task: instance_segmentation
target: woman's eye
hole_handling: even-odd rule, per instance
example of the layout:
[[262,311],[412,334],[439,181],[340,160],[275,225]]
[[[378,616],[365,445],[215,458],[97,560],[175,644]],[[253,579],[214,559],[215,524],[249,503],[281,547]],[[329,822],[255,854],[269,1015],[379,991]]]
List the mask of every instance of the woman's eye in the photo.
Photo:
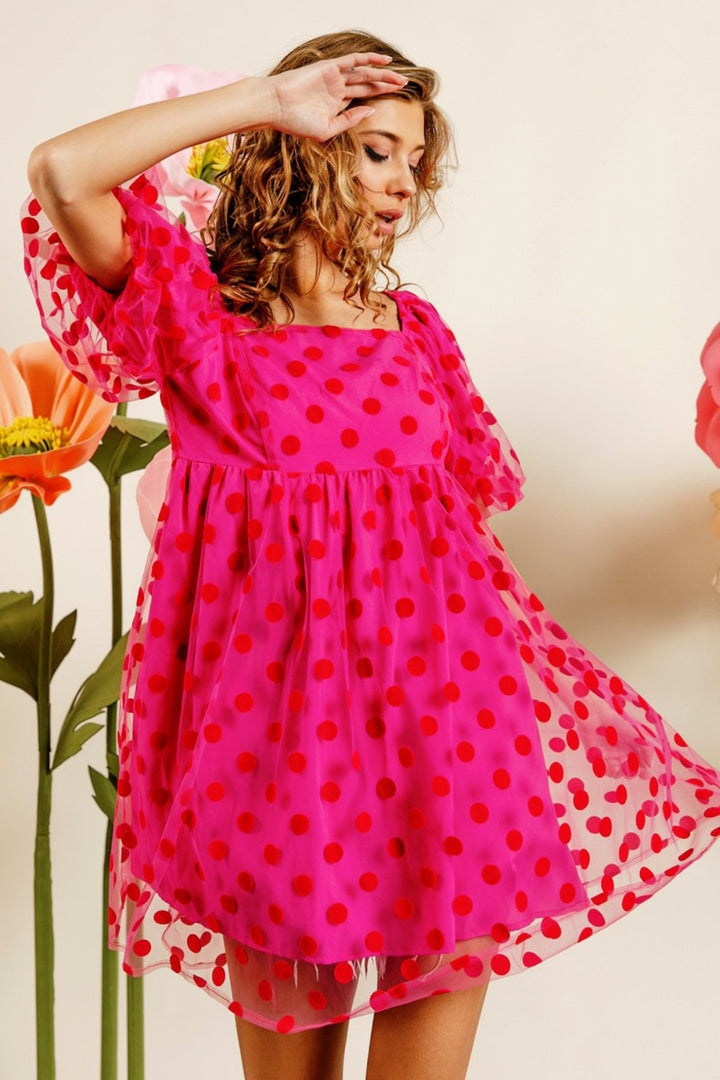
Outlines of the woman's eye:
[[387,155],[383,155],[376,151],[371,147],[367,145],[364,145],[364,150],[366,154],[372,161],[377,162],[382,162],[387,160]]

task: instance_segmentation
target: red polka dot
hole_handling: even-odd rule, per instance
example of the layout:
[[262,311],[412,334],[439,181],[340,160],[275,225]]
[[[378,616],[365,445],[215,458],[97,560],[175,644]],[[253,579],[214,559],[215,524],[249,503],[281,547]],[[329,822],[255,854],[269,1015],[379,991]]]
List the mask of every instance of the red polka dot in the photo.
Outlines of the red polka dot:
[[407,919],[411,917],[414,911],[414,905],[412,901],[409,897],[402,897],[395,901],[394,906],[395,915],[400,919]]
[[296,835],[302,835],[307,832],[310,826],[309,818],[304,814],[295,814],[291,817],[290,824],[291,831]]
[[228,854],[228,846],[223,840],[213,840],[208,847],[208,851],[211,857],[215,860],[222,860],[226,858]]
[[491,968],[495,974],[500,976],[508,974],[511,967],[510,960],[505,956],[501,954],[497,954],[491,958],[490,964]]
[[450,792],[451,789],[450,784],[447,778],[443,776],[434,776],[432,783],[432,790],[436,795],[443,796],[447,796]]
[[330,905],[327,910],[327,919],[330,924],[336,925],[346,922],[348,915],[348,909],[344,904],[338,902]]
[[494,885],[498,884],[500,882],[502,875],[499,867],[489,863],[488,865],[484,866],[481,873],[482,878],[487,884]]
[[384,936],[378,931],[370,931],[365,938],[365,944],[370,952],[379,952],[383,949],[384,943]]
[[501,768],[494,770],[493,777],[493,782],[496,787],[503,790],[509,788],[511,782],[511,778],[509,773],[506,769]]

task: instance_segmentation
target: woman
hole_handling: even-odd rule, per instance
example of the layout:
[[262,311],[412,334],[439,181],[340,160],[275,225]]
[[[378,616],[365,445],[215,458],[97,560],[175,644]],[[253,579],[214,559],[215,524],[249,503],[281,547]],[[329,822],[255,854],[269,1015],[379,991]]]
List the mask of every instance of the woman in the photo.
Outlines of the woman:
[[[367,1078],[464,1078],[489,979],[529,968],[634,909],[703,853],[717,836],[720,778],[629,685],[567,635],[520,578],[485,519],[520,499],[523,469],[475,387],[453,335],[430,304],[406,291],[375,288],[400,232],[431,208],[451,136],[434,100],[435,76],[368,34],[353,32],[322,37],[297,48],[268,76],[110,116],[55,138],[35,149],[28,168],[33,192],[24,220],[29,272],[45,327],[68,364],[112,401],[160,390],[172,438],[173,470],[133,621],[123,689],[110,937],[133,974],[164,964],[206,989],[234,1011],[246,1077],[340,1077],[349,1018],[374,1012]],[[147,178],[119,186],[181,148],[238,132],[204,247],[160,206]],[[378,985],[359,989],[374,956]]]

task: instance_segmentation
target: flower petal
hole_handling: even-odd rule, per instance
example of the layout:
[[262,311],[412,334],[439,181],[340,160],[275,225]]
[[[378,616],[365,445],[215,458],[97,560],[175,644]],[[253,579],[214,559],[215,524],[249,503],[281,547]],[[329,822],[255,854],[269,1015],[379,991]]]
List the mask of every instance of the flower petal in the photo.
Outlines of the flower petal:
[[13,507],[18,500],[23,489],[21,485],[13,481],[4,481],[0,477],[0,514]]
[[105,431],[104,427],[91,438],[67,445],[58,449],[45,452],[11,456],[7,458],[0,458],[0,476],[13,477],[44,483],[47,479],[59,476],[82,465],[92,457]]
[[[135,106],[218,88],[245,78],[243,73],[224,70],[206,70],[186,65],[172,64],[158,66],[143,73],[133,102]],[[187,172],[192,152],[192,146],[168,156],[146,173],[164,197],[183,196],[183,204],[195,229],[201,229],[205,224],[219,192],[215,185],[203,185],[211,191],[203,198],[196,194],[197,179]]]
[[137,486],[136,495],[141,524],[143,529],[149,540],[153,538],[160,510],[166,494],[172,455],[171,447],[165,447],[155,455],[153,459],[145,469]]
[[18,371],[16,365],[4,349],[0,349],[0,425],[7,426],[18,416],[32,416],[32,408],[31,399],[22,376]]
[[[105,401],[74,377],[64,364],[51,344],[47,341],[24,345],[15,350],[11,356],[27,388],[32,407],[29,415],[47,417],[57,428],[68,428],[73,445],[95,439],[97,445],[108,426],[114,412],[114,404]],[[78,465],[88,458],[84,455]]]
[[4,482],[0,477],[0,513],[11,508],[17,501],[22,490],[29,490],[31,494],[41,499],[47,505],[52,505],[60,495],[71,489],[71,482],[62,476],[33,479],[12,479]]
[[697,400],[697,413],[695,433],[695,440],[700,447],[719,468],[720,466],[720,407],[714,397],[710,386],[706,381],[702,387]]
[[706,379],[716,403],[720,406],[720,322],[715,327],[709,336],[702,351],[700,361]]
[[196,180],[195,185],[202,185],[205,190],[198,188],[186,193],[181,201],[183,208],[187,213],[194,228],[199,230],[204,227],[216,201],[218,194],[218,189],[212,185]]
[[143,73],[132,105],[139,105],[217,88],[245,78],[241,73],[224,70],[213,71],[180,64],[159,65]]

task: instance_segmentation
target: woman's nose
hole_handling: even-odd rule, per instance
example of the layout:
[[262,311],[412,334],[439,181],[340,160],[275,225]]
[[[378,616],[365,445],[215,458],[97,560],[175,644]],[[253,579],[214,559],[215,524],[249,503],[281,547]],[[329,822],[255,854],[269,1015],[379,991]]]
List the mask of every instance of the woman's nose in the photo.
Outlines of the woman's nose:
[[392,179],[391,184],[394,194],[400,195],[406,198],[415,194],[417,190],[415,175],[408,163],[399,165],[398,171]]

